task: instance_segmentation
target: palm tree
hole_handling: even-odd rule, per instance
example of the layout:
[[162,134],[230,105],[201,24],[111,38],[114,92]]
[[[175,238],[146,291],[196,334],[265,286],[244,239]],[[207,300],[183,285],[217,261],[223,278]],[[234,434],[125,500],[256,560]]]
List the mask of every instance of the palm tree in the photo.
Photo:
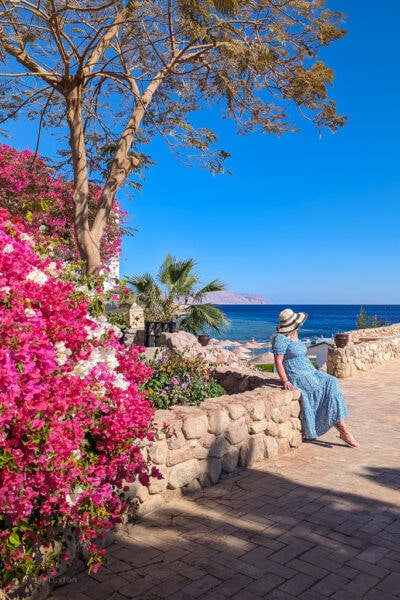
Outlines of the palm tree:
[[199,284],[199,277],[194,271],[196,264],[194,259],[180,260],[168,254],[158,272],[156,280],[148,273],[125,278],[127,282],[137,294],[137,301],[144,310],[146,320],[157,321],[169,321],[176,320],[177,329],[182,329],[194,334],[200,333],[205,327],[221,333],[221,328],[229,323],[222,311],[210,304],[202,302],[206,293],[225,290],[226,286],[222,281],[215,279],[198,290],[195,286]]

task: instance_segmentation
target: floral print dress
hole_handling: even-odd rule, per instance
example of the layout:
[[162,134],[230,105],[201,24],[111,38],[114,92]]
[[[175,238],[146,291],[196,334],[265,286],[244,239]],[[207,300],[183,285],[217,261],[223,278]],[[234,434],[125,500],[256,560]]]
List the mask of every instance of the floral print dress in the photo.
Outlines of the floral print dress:
[[279,355],[284,355],[283,364],[288,380],[302,393],[301,404],[301,414],[303,439],[314,439],[326,433],[334,424],[349,415],[338,381],[335,377],[315,368],[307,356],[307,347],[303,342],[291,340],[282,334],[278,334],[273,337],[272,344],[272,353]]

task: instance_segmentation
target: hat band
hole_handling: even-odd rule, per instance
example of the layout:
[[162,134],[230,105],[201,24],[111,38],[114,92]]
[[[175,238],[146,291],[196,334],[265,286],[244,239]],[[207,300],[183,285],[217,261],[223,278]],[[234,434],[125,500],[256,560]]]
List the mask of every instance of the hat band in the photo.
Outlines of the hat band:
[[284,321],[280,323],[280,327],[288,327],[296,323],[298,323],[297,322],[299,315],[294,314],[289,320]]

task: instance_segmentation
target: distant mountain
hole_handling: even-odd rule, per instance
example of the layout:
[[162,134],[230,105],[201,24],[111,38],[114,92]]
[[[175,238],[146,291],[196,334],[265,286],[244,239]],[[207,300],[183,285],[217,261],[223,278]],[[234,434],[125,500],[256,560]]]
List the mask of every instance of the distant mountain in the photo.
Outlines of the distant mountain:
[[241,305],[246,304],[259,305],[272,304],[261,295],[246,293],[238,293],[229,291],[225,290],[227,291],[213,292],[206,293],[203,299],[203,303],[206,303],[222,305]]

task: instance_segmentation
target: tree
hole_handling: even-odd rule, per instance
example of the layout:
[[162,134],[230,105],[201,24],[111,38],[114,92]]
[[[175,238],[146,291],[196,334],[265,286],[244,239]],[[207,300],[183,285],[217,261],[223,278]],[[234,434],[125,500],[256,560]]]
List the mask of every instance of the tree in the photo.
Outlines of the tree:
[[202,303],[206,293],[224,290],[226,285],[216,278],[198,290],[195,286],[199,284],[199,279],[193,270],[196,265],[194,259],[179,260],[168,254],[160,268],[156,279],[147,273],[126,278],[127,284],[131,286],[138,296],[138,302],[144,310],[146,319],[153,321],[168,321],[177,320],[177,327],[195,334],[200,333],[204,327],[214,329],[220,333],[222,326],[227,325],[228,321],[222,312],[213,305],[206,303]]
[[[332,84],[333,72],[318,57],[318,50],[345,35],[341,26],[342,14],[324,8],[324,0],[171,0],[150,1],[95,0],[82,4],[74,0],[1,0],[0,44],[5,70],[1,74],[3,90],[12,89],[13,94],[4,94],[0,104],[0,124],[21,114],[40,120],[40,128],[67,125],[69,151],[74,177],[75,232],[80,253],[87,264],[87,273],[97,273],[100,265],[100,243],[117,191],[124,182],[151,162],[145,150],[153,136],[160,135],[171,148],[190,164],[198,162],[215,173],[222,172],[229,152],[215,147],[218,135],[207,127],[197,127],[192,117],[195,112],[209,106],[219,106],[221,117],[234,120],[241,135],[256,131],[278,135],[296,129],[290,118],[290,108],[293,104],[319,128],[327,127],[334,131],[345,123],[345,118],[337,114],[335,103],[328,97],[327,86]],[[89,170],[103,176],[101,200],[92,224],[89,223]]]
[[388,321],[386,320],[378,319],[377,315],[369,316],[366,311],[365,307],[361,307],[359,314],[357,318],[357,323],[356,325],[357,329],[361,329],[372,328],[382,327],[388,325]]

